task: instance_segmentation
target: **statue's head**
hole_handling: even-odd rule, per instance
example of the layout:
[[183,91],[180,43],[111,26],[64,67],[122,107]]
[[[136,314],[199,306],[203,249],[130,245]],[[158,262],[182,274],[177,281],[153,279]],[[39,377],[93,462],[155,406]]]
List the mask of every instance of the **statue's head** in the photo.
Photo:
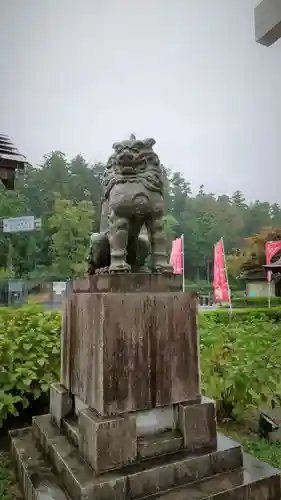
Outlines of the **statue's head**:
[[160,164],[158,156],[153,150],[155,140],[151,138],[143,140],[137,140],[135,136],[132,134],[129,140],[126,140],[113,144],[113,149],[115,152],[112,157],[114,166],[120,175],[138,175],[138,173],[143,172],[147,169],[148,163]]
[[114,152],[109,159],[107,163],[104,181],[105,195],[106,197],[114,185],[120,183],[124,184],[136,180],[146,186],[146,188],[154,191],[163,192],[163,187],[162,172],[158,155],[153,150],[156,141],[152,138],[143,140],[139,140],[132,134],[129,139],[113,144],[113,148]]

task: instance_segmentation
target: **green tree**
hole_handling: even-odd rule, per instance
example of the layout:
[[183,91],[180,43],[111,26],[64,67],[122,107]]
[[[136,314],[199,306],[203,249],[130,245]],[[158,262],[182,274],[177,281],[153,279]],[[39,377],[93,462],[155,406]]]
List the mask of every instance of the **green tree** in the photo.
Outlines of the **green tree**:
[[[246,276],[256,272],[264,272],[263,264],[264,266],[266,264],[265,245],[267,241],[277,241],[281,240],[281,228],[277,229],[271,227],[267,227],[260,232],[246,238],[244,242],[244,246],[235,254],[227,257],[232,269],[235,269],[235,272]],[[272,259],[275,260],[280,256],[280,252]]]
[[168,214],[164,216],[164,227],[167,244],[167,252],[169,255],[172,245],[172,241],[177,237],[178,233],[178,228],[179,224],[177,220],[170,214]]
[[245,236],[261,232],[263,228],[272,226],[271,213],[271,207],[269,203],[257,200],[254,202],[249,204],[248,208],[245,213],[244,228],[244,234]]
[[89,244],[89,237],[94,224],[95,210],[92,203],[84,200],[77,203],[64,199],[57,195],[54,208],[54,212],[49,222],[49,226],[52,232],[51,243],[51,249],[53,258],[52,263],[52,275],[59,279],[67,279],[82,276],[86,269],[86,254]]
[[242,192],[238,190],[234,192],[231,198],[231,201],[233,205],[239,209],[246,209],[247,207],[247,205],[245,201],[245,198]]
[[[35,250],[35,239],[32,233],[24,234],[26,233],[11,234],[0,232],[0,260],[1,264],[5,269],[12,268],[16,276],[21,277],[25,275],[30,270]],[[22,193],[17,191],[8,191],[4,188],[0,187],[0,216],[3,225],[3,219],[31,215],[29,199]]]
[[[0,233],[0,257],[1,267],[6,268],[10,262],[14,275],[31,277],[37,280],[49,279],[55,271],[59,276],[73,276],[80,273],[84,265],[84,253],[89,244],[88,234],[99,229],[100,212],[102,191],[102,179],[105,167],[102,163],[90,164],[81,155],[77,155],[70,161],[62,151],[55,150],[45,155],[42,165],[38,168],[30,167],[17,175],[16,188],[15,192],[9,192],[0,187],[0,218],[30,215],[42,218],[42,230],[37,233],[7,235]],[[165,189],[165,230],[167,238],[167,251],[170,252],[172,240],[184,233],[185,238],[185,264],[186,276],[189,280],[212,278],[209,272],[212,268],[214,244],[223,236],[226,253],[237,256],[233,270],[234,274],[239,259],[245,246],[245,238],[262,232],[269,226],[276,230],[281,228],[281,210],[279,205],[257,200],[247,204],[245,197],[241,191],[237,190],[230,196],[223,194],[216,196],[205,191],[203,181],[197,194],[193,197],[189,181],[180,172],[173,172],[162,165]],[[79,210],[84,214],[81,228],[81,221],[77,224]],[[91,214],[87,219],[85,206],[90,209]],[[63,217],[64,208],[68,211],[68,218]]]

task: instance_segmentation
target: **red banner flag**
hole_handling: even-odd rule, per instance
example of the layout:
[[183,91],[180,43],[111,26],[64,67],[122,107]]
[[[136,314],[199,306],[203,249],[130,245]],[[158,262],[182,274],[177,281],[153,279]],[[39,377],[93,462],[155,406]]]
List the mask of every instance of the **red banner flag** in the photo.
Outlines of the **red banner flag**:
[[229,293],[229,288],[226,274],[225,263],[224,249],[222,239],[214,246],[214,279],[213,286],[216,300],[218,301],[225,302],[230,300]]
[[[271,263],[272,259],[281,249],[281,240],[277,241],[270,241],[266,242],[266,247],[265,245],[266,253],[266,264],[268,265]],[[267,274],[267,279],[269,283],[271,280],[271,271],[268,271]]]
[[173,267],[174,274],[182,274],[183,272],[183,237],[182,237],[175,239],[172,243],[172,247],[170,259],[170,263]]

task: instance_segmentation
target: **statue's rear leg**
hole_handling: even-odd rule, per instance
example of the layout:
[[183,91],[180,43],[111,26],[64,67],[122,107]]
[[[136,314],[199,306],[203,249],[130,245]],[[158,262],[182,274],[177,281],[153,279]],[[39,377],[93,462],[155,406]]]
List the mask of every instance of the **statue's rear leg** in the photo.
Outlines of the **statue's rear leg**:
[[111,216],[110,225],[108,236],[109,243],[110,247],[110,265],[109,272],[131,272],[131,266],[127,262],[127,255],[128,237],[129,223],[128,219],[116,217],[115,215]]
[[168,263],[168,259],[166,249],[166,241],[164,229],[164,222],[162,217],[152,219],[147,222],[147,228],[151,244],[152,267],[154,272],[162,272],[160,271],[172,272],[172,266]]

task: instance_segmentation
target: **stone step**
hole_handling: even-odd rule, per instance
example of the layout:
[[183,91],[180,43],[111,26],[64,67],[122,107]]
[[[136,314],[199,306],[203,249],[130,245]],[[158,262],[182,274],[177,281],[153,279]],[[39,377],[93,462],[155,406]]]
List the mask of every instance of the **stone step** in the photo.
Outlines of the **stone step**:
[[78,421],[76,417],[69,417],[67,418],[62,420],[62,423],[63,429],[71,442],[74,446],[78,447],[79,443],[79,436]]
[[179,451],[183,448],[183,437],[179,431],[167,431],[154,435],[143,437],[138,438],[137,443],[137,451],[139,459],[144,459],[154,457],[158,455],[165,455],[175,453]]
[[[81,459],[77,461],[74,456],[69,455],[70,449],[64,449],[65,443],[60,442],[60,452],[68,458],[69,475],[62,467],[57,477],[53,472],[47,457],[38,447],[32,435],[32,429],[11,431],[12,452],[16,465],[17,475],[24,493],[26,500],[42,499],[59,500],[70,500],[60,482],[66,480],[68,476],[72,475],[72,483],[68,483],[69,493],[72,500],[84,499],[93,500],[126,500],[130,499],[171,500],[280,500],[281,496],[280,478],[279,471],[245,454],[244,467],[237,470],[228,471],[227,454],[219,460],[215,459],[214,453],[206,455],[213,464],[213,477],[202,477],[202,471],[198,463],[190,467],[188,471],[189,478],[197,481],[184,486],[186,479],[184,471],[179,468],[179,462],[175,462],[174,466],[180,474],[178,478],[180,486],[176,487],[172,484],[167,488],[169,481],[164,479],[168,476],[168,472],[164,465],[163,474],[158,474],[157,484],[152,480],[155,475],[141,477],[146,470],[139,468],[134,477],[132,471],[125,477],[119,472],[115,474],[105,474],[96,479],[93,472]],[[154,494],[149,495],[148,491],[154,490]],[[210,474],[207,470],[205,463],[205,473]],[[219,461],[223,467],[218,467]],[[72,460],[72,471],[70,466]],[[216,474],[220,468],[221,472]]]
[[211,478],[208,478],[200,482],[171,490],[166,492],[150,496],[148,500],[231,500],[280,500],[281,496],[281,491],[280,472],[264,463],[261,462],[246,454],[243,455],[244,467],[238,470],[223,473]]
[[[183,447],[183,437],[179,431],[167,431],[154,435],[143,437],[139,437],[137,441],[137,452],[140,459],[150,458],[159,455],[164,455],[174,453],[180,451]],[[79,439],[78,420],[74,417],[70,417],[63,420],[63,428],[72,443],[73,444],[78,447]]]
[[[123,492],[127,492],[130,499],[137,499],[178,486],[198,481],[216,474],[242,467],[242,454],[240,445],[227,438],[220,436],[218,440],[218,446],[216,450],[211,452],[195,452],[191,454],[184,451],[162,457],[143,460],[138,463],[117,471],[96,476],[94,472],[79,455],[79,451],[61,431],[52,422],[50,414],[34,418],[32,431],[33,435],[48,455],[63,484],[73,499],[80,500],[86,493],[96,500],[100,498],[124,500]],[[107,492],[105,497],[99,496],[102,492]]]
[[42,499],[57,500],[69,500],[68,496],[57,477],[53,472],[50,462],[38,447],[32,437],[30,428],[26,428],[22,430],[11,431],[10,434],[12,444],[11,449],[13,460],[16,466],[15,468],[17,477],[26,500]]

